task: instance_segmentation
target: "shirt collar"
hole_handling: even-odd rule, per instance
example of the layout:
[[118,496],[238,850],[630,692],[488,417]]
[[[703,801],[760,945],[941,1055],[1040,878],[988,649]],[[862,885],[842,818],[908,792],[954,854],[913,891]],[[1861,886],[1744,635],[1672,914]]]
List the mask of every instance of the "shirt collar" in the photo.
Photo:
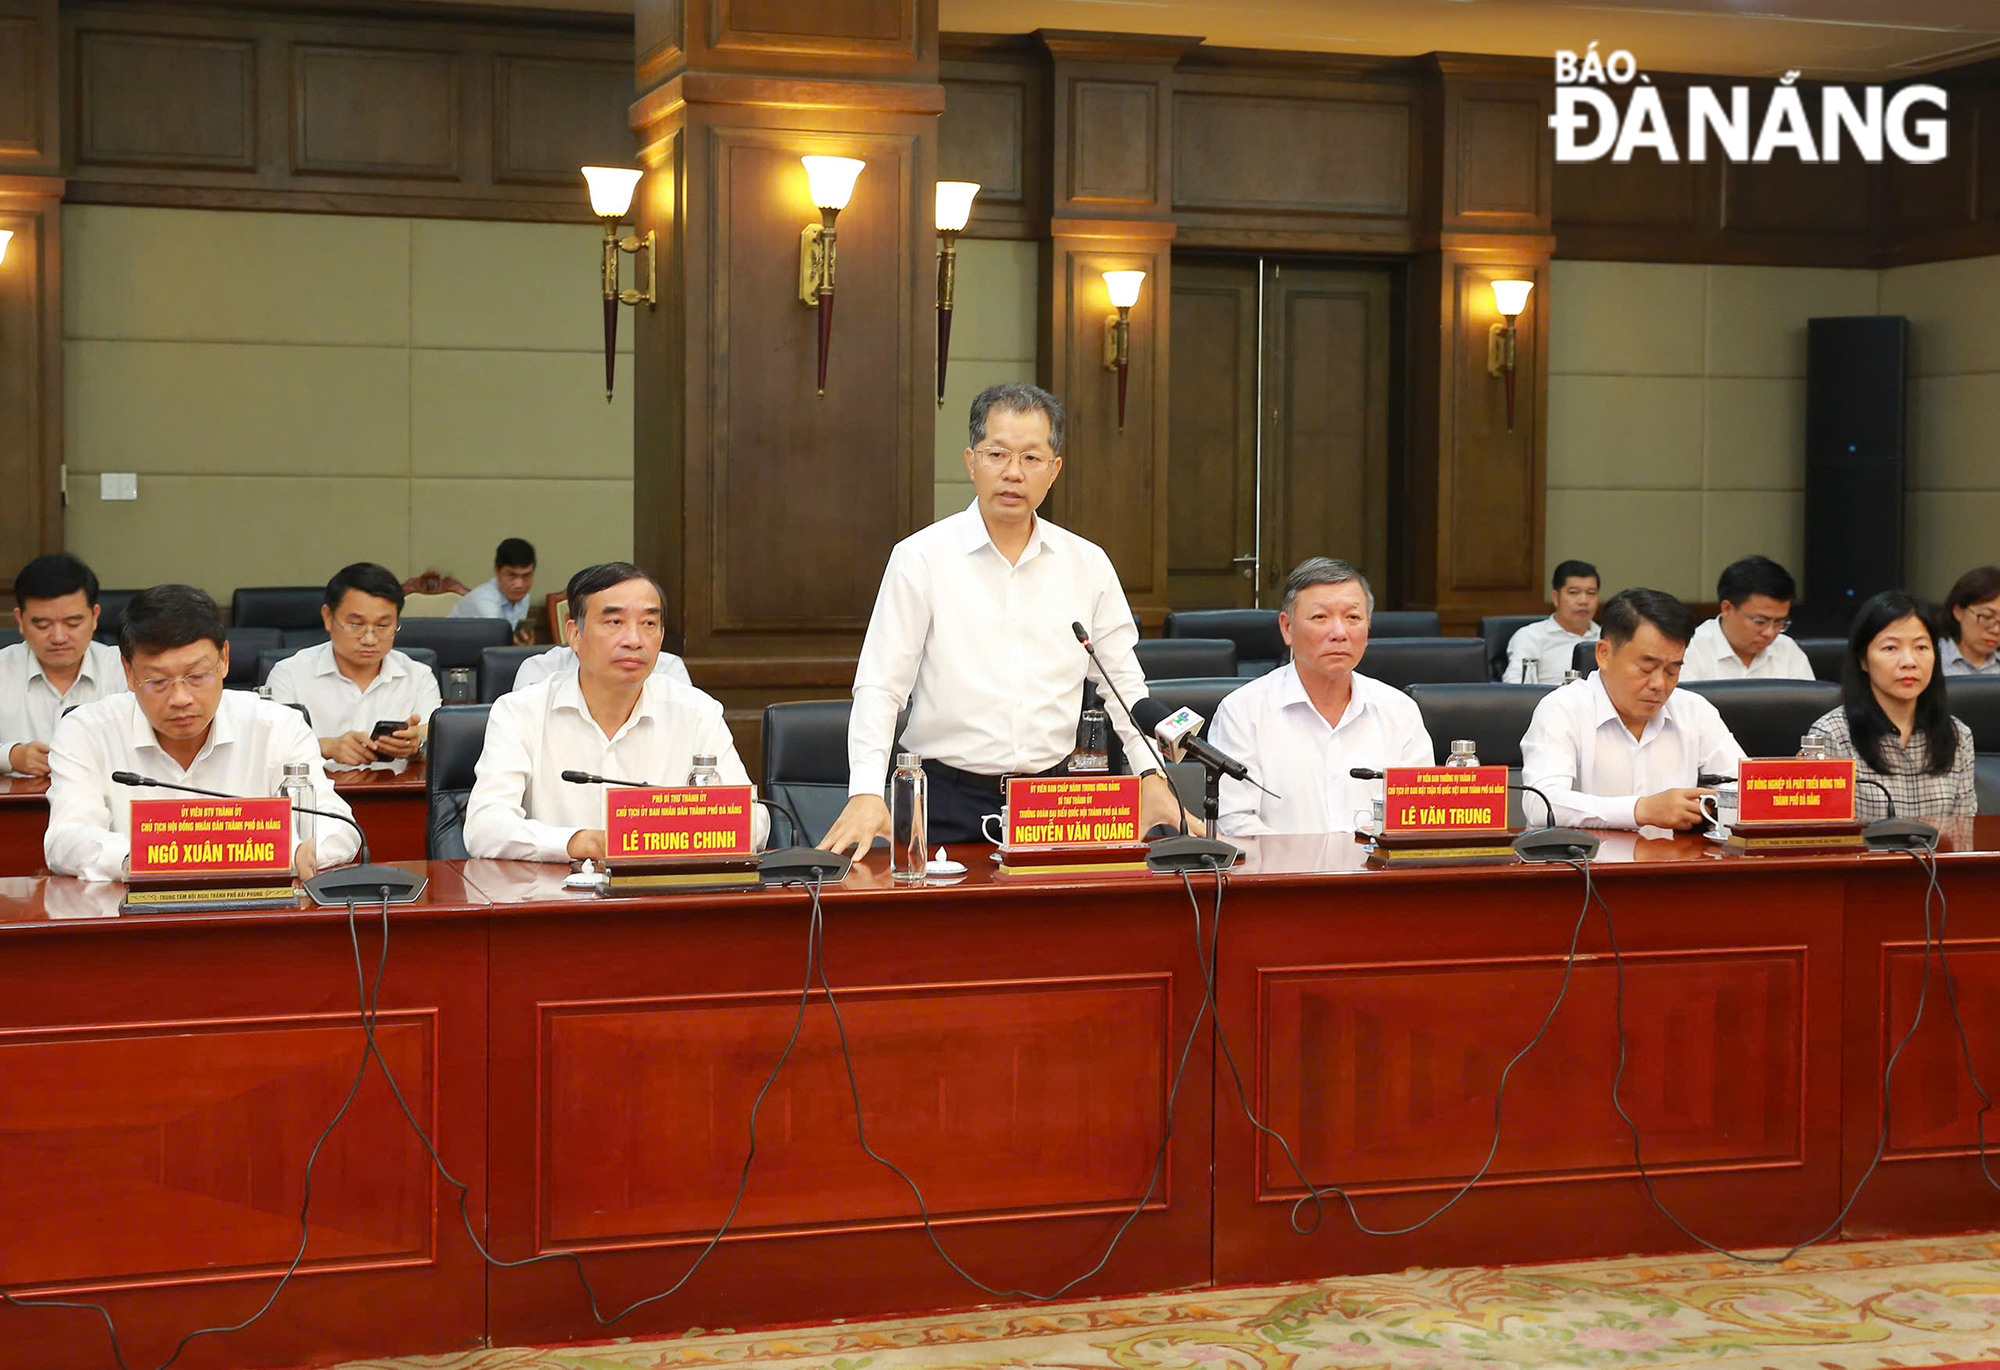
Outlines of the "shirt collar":
[[[641,695],[632,713],[611,740],[615,741],[643,722],[659,716],[662,711],[662,694],[668,683],[664,676],[656,672],[649,674],[642,686]],[[595,728],[596,724],[589,711],[581,689],[579,669],[562,672],[554,678],[550,703],[551,709],[568,709],[578,714]]]
[[[1595,728],[1600,729],[1608,722],[1613,723],[1629,737],[1630,733],[1609,697],[1601,679],[1601,672],[1592,672],[1584,682],[1593,693],[1591,704]],[[1675,696],[1680,692],[1676,688],[1663,704],[1658,714],[1645,725],[1638,740],[1644,742],[1655,736],[1668,725],[1675,723]]]
[[[990,546],[998,553],[975,498],[961,516],[965,520],[958,531],[961,550],[968,554]],[[1048,535],[1048,523],[1037,512],[1034,516],[1034,525],[1028,545],[1023,554],[1024,561],[1030,549],[1044,554],[1053,550],[1053,544]]]
[[[235,741],[236,732],[231,721],[231,696],[233,692],[225,688],[203,744],[193,760],[198,761],[210,755],[214,750]],[[130,739],[135,748],[150,748],[164,755],[165,751],[140,705],[138,693],[133,692],[123,696],[131,701],[132,723]]]
[[[332,644],[328,642],[319,645],[322,653],[314,667],[315,673],[320,676],[338,676],[342,679],[349,679],[340,672],[339,663]],[[406,673],[399,659],[400,654],[393,649],[383,655],[376,679],[370,685],[383,681],[391,681],[399,679]],[[368,688],[357,685],[361,689]]]
[[[94,642],[86,644],[77,678],[71,688],[87,679],[94,684],[101,683],[92,665],[97,654],[93,650],[98,644]],[[47,677],[44,665],[31,649],[26,649],[29,665],[27,683],[40,679],[47,683]]]
[[[1278,670],[1277,703],[1280,708],[1303,707],[1325,721],[1307,692],[1295,662],[1288,662]],[[1364,677],[1357,671],[1350,676],[1352,686],[1349,702],[1338,724],[1327,724],[1329,728],[1336,729],[1359,717],[1369,707]]]

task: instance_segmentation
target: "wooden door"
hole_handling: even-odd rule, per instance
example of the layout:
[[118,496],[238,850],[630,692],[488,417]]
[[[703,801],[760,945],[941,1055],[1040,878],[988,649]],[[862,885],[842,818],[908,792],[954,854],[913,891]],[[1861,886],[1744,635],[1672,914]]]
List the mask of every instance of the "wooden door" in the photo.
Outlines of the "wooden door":
[[1256,456],[1258,313],[1258,262],[1252,261],[1174,265],[1171,299],[1168,603],[1174,609],[1252,607],[1256,593],[1253,566],[1257,547]]

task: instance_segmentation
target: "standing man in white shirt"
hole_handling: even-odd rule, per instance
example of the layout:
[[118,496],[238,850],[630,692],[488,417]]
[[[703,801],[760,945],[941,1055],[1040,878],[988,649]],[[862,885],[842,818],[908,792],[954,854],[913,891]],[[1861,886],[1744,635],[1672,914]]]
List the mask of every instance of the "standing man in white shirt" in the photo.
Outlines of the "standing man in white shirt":
[[508,537],[499,544],[495,552],[494,577],[473,588],[451,610],[449,617],[505,618],[513,632],[515,645],[528,645],[534,641],[534,626],[527,622],[537,555],[532,544],[521,538]]
[[[224,689],[230,653],[220,612],[205,591],[172,583],[137,593],[129,603],[120,633],[120,654],[131,691],[82,706],[61,720],[51,746],[50,819],[43,846],[50,871],[95,880],[123,880],[130,851],[131,799],[172,797],[172,791],[140,791],[111,780],[116,771],[131,771],[156,780],[245,797],[275,795],[288,762],[308,765],[315,791],[314,807],[340,814],[351,813],[324,773],[317,745],[298,711],[247,692]],[[312,840],[294,830],[294,868],[303,876],[346,861],[358,851],[358,833],[345,822],[319,817]]]
[[1675,688],[1695,622],[1692,613],[1674,596],[1650,589],[1628,589],[1607,602],[1601,614],[1602,638],[1596,646],[1597,672],[1550,693],[1538,704],[1523,743],[1523,781],[1549,796],[1556,826],[1686,829],[1702,823],[1700,775],[1733,775],[1744,754],[1713,705],[1696,693]]
[[1815,679],[1812,667],[1802,648],[1786,632],[1797,587],[1792,576],[1779,564],[1764,556],[1751,556],[1732,563],[1721,573],[1717,586],[1719,617],[1700,624],[1690,641],[1681,677],[1682,682],[1747,679]]
[[1598,610],[1601,581],[1596,567],[1580,560],[1564,560],[1552,573],[1550,599],[1554,610],[1550,617],[1519,629],[1509,641],[1503,682],[1559,684],[1571,668],[1576,645],[1599,640],[1600,629],[1593,619]]
[[0,772],[36,777],[49,775],[49,744],[63,711],[126,690],[125,674],[116,648],[93,641],[100,617],[98,578],[83,561],[67,554],[52,554],[33,559],[14,579],[15,623],[25,640],[0,649]]
[[[1071,627],[1080,622],[1128,705],[1148,694],[1132,648],[1139,636],[1117,574],[1102,549],[1036,514],[1063,467],[1064,409],[1055,396],[1031,384],[990,386],[972,402],[964,461],[977,492],[973,505],[901,541],[891,552],[857,666],[849,731],[850,799],[820,844],[828,850],[865,852],[876,836],[889,836],[889,811],[883,796],[898,711],[911,703],[901,747],[920,755],[929,778],[928,835],[933,844],[980,841],[982,816],[1004,812],[1005,778],[1061,773],[1074,747],[1084,681],[1103,682]],[[1178,820],[1180,808],[1129,719],[1106,690],[1106,708],[1134,769],[1144,774],[1142,828]]]
[[1278,623],[1292,656],[1289,663],[1224,697],[1208,727],[1208,739],[1217,749],[1245,763],[1250,775],[1276,794],[1228,777],[1221,782],[1218,827],[1221,836],[1354,831],[1356,813],[1370,808],[1374,782],[1353,779],[1351,768],[1433,767],[1434,749],[1416,703],[1401,691],[1360,673],[1375,601],[1366,579],[1345,561],[1319,557],[1302,562],[1288,577]]
[[[321,613],[330,641],[300,651],[276,664],[266,682],[275,701],[305,705],[322,753],[333,769],[388,768],[418,753],[423,747],[431,714],[441,701],[434,672],[393,647],[406,592],[392,573],[376,563],[355,563],[341,569],[328,583]],[[378,736],[377,724],[398,722],[398,729]]]
[[[579,858],[606,859],[605,786],[574,784],[561,778],[569,768],[648,785],[684,785],[696,755],[713,755],[723,785],[751,784],[717,700],[653,670],[664,635],[664,594],[656,581],[633,564],[617,562],[586,568],[568,582],[569,640],[579,667],[503,695],[492,706],[463,829],[466,847],[473,858],[558,862]],[[769,819],[761,805],[753,811],[753,844],[760,849],[768,837]]]

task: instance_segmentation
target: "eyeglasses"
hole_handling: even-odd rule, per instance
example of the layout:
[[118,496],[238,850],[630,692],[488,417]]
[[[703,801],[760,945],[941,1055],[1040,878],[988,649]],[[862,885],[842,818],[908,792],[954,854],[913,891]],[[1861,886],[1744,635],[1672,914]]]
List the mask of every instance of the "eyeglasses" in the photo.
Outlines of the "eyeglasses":
[[399,625],[379,625],[366,623],[351,619],[335,619],[335,625],[351,636],[361,640],[373,632],[377,637],[390,638],[396,635]]
[[1035,453],[1017,453],[1004,449],[976,449],[974,454],[987,469],[997,472],[1004,470],[1016,460],[1020,462],[1024,474],[1031,476],[1039,475],[1051,466],[1054,458]]
[[1978,608],[1970,611],[1970,616],[1979,627],[1990,630],[1996,627],[2000,627],[2000,614],[1990,609]]
[[1782,632],[1791,626],[1792,620],[1788,618],[1775,619],[1759,615],[1745,615],[1745,620],[1759,632],[1775,631]]
[[179,677],[145,679],[139,682],[139,689],[154,697],[162,697],[170,693],[176,685],[185,685],[192,694],[200,694],[213,686],[220,676],[219,670],[213,668],[205,671],[195,672]]

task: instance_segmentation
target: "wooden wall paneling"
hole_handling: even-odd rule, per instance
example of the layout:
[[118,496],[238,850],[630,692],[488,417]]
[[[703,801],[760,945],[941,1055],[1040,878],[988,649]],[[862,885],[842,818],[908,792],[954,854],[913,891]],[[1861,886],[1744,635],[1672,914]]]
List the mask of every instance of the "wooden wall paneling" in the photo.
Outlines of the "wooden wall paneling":
[[1237,558],[1255,555],[1258,415],[1259,264],[1241,259],[1210,262],[1177,262],[1171,290],[1171,311],[1176,322],[1169,351],[1169,470],[1175,497],[1168,502],[1168,602],[1176,609],[1251,607],[1257,586],[1253,566],[1237,564]]
[[0,177],[0,227],[14,232],[0,271],[0,413],[10,417],[0,428],[0,483],[10,494],[0,505],[0,592],[11,591],[15,571],[37,555],[62,549],[63,374],[60,213],[64,183],[60,178]]
[[[1549,294],[1546,258],[1493,252],[1452,263],[1452,288],[1459,306],[1452,400],[1457,421],[1457,439],[1452,449],[1447,488],[1449,507],[1445,585],[1452,598],[1475,605],[1495,592],[1533,593],[1540,580],[1545,513],[1543,461],[1546,335]],[[1487,374],[1488,327],[1498,320],[1489,283],[1502,278],[1533,279],[1537,290],[1518,322],[1517,411],[1512,431],[1506,425],[1503,381]]]
[[493,57],[494,116],[492,178],[496,184],[539,184],[573,188],[582,165],[627,165],[631,159],[631,136],[623,113],[631,76],[626,63],[613,59],[548,59],[523,52],[502,53]]
[[639,47],[637,67],[640,90],[650,89],[683,67],[696,71],[771,72],[804,76],[823,75],[836,69],[849,77],[894,80],[935,80],[938,49],[937,0],[638,0],[634,7]]
[[258,165],[258,60],[256,40],[249,36],[195,36],[78,29],[74,49],[76,123],[72,154],[78,167],[143,167],[254,172]]
[[456,181],[463,177],[462,112],[466,76],[463,57],[450,51],[300,43],[291,46],[291,169],[294,174],[344,174]]
[[0,0],[0,175],[54,173],[61,167],[58,0]]
[[947,105],[939,123],[939,179],[972,181],[982,185],[964,236],[979,238],[1036,239],[1049,218],[1049,61],[1039,48],[996,46],[947,39],[941,71]]
[[[1455,80],[1445,82],[1443,116],[1446,163],[1438,168],[1442,178],[1442,228],[1459,232],[1546,232],[1552,220],[1553,137],[1547,122],[1553,107],[1552,87],[1546,82]],[[1443,62],[1448,74],[1455,64]]]
[[1194,38],[1095,34],[1040,29],[1038,35],[1052,58],[1051,209],[1056,217],[1166,218],[1171,206],[1171,146],[1168,122],[1171,109],[1174,62],[1200,41]]
[[2000,141],[1993,138],[1996,117],[2000,117],[2000,92],[1976,89],[1953,90],[1949,124],[1950,153],[1943,162],[1925,165],[1896,162],[1879,167],[1881,261],[1887,266],[2000,251],[2000,173]]

